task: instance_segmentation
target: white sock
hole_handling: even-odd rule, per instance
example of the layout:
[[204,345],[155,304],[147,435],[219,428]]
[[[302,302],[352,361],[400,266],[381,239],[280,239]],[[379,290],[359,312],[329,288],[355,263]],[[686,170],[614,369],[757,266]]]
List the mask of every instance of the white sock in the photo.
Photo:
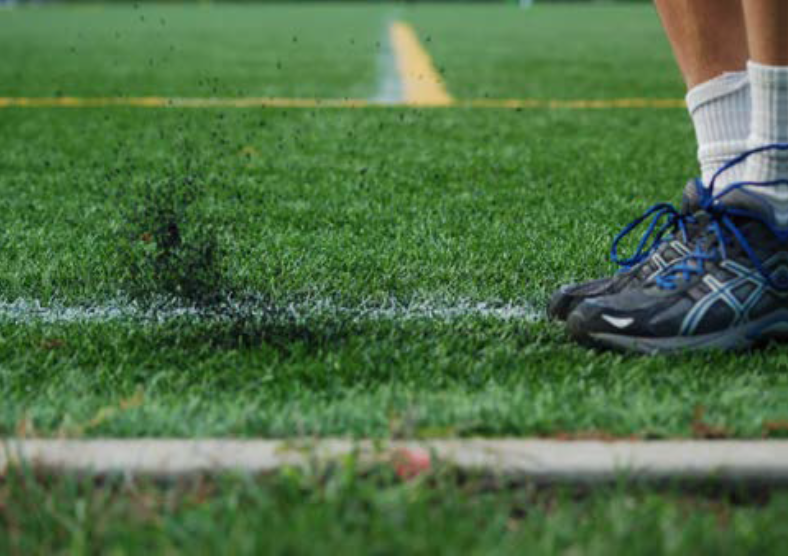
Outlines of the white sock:
[[[752,93],[752,112],[751,127],[748,143],[748,149],[775,143],[788,143],[788,66],[767,66],[749,61],[748,70]],[[767,181],[779,179],[788,179],[788,151],[767,151],[750,157],[746,163],[745,176],[746,181]],[[779,226],[788,223],[788,185],[764,188],[753,187],[749,190],[758,194],[772,203]]]
[[[698,144],[698,157],[704,184],[708,186],[714,174],[728,161],[746,150],[748,136],[750,132],[751,110],[750,88],[747,71],[726,73],[692,88],[687,94],[686,101],[694,126]],[[739,165],[723,173],[715,183],[715,190],[719,191],[731,183],[742,180],[744,176],[744,165]]]

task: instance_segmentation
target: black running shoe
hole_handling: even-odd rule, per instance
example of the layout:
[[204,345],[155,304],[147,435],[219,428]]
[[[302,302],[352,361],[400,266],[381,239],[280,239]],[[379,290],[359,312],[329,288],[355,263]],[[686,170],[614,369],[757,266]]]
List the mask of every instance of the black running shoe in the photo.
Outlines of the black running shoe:
[[[610,348],[647,353],[655,353],[712,348],[723,349],[742,349],[773,339],[788,337],[788,231],[776,225],[777,220],[770,204],[743,187],[788,185],[788,179],[767,183],[736,183],[719,194],[713,195],[713,180],[708,189],[702,189],[702,210],[695,218],[704,231],[693,243],[691,252],[670,264],[647,281],[613,294],[584,300],[571,312],[567,323],[570,334],[581,343]],[[722,171],[741,161],[760,149],[745,154],[723,167]],[[788,150],[788,145],[775,145],[770,147]]]
[[[692,216],[700,208],[698,191],[703,185],[693,179],[685,186],[681,212],[668,204],[655,205],[644,214],[626,227],[616,238],[610,258],[622,268],[615,275],[582,283],[564,285],[552,295],[547,308],[547,315],[551,320],[565,321],[574,308],[585,299],[615,294],[633,286],[643,283],[674,261],[689,254],[690,250],[689,244],[693,235],[700,231],[694,224]],[[621,238],[651,216],[652,221],[639,246],[639,251],[632,257],[623,260],[617,256],[617,245]],[[652,235],[656,235],[650,247],[645,246]],[[658,227],[663,220],[665,223]]]

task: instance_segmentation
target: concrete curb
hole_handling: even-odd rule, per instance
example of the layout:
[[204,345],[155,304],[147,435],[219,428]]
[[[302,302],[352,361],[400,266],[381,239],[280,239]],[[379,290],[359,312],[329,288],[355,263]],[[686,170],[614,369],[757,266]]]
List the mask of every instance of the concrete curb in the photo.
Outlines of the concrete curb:
[[465,439],[418,441],[358,441],[339,439],[275,441],[265,440],[106,439],[84,440],[4,439],[0,448],[0,476],[13,466],[22,465],[47,472],[84,474],[101,476],[114,475],[177,478],[193,475],[232,472],[263,474],[294,466],[304,468],[326,465],[353,454],[361,466],[391,462],[402,455],[424,459],[429,454],[433,460],[465,471],[489,472],[542,483],[606,483],[624,481],[647,482],[706,482],[754,485],[788,485],[788,441],[654,441],[632,442],[566,441],[516,439]]

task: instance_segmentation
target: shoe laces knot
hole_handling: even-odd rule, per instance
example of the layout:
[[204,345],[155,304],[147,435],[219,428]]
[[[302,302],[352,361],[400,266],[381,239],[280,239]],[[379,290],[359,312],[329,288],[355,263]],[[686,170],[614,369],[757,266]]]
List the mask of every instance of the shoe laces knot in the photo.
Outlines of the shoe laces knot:
[[667,290],[677,289],[680,278],[688,282],[695,275],[702,275],[706,270],[705,265],[710,262],[718,262],[728,258],[729,247],[737,243],[756,269],[771,287],[780,290],[788,290],[788,281],[777,277],[767,269],[737,224],[736,219],[745,219],[756,220],[782,241],[788,240],[785,230],[778,229],[760,213],[726,205],[724,198],[733,192],[748,187],[761,187],[765,188],[788,185],[788,179],[780,179],[760,182],[746,181],[732,183],[720,192],[715,194],[715,184],[721,174],[742,163],[751,156],[766,151],[788,151],[788,144],[778,143],[756,148],[745,152],[723,165],[714,175],[706,187],[700,179],[695,180],[700,209],[708,216],[707,235],[705,239],[697,242],[693,251],[667,267],[655,277],[655,283],[659,288]]
[[[616,235],[611,246],[610,257],[612,261],[620,267],[622,271],[628,270],[647,260],[666,238],[666,236],[671,237],[678,231],[682,234],[684,241],[687,241],[687,222],[695,220],[692,216],[680,212],[676,207],[669,203],[658,203],[649,208],[640,216],[628,224]],[[638,243],[635,251],[630,257],[623,257],[619,252],[620,243],[631,233],[650,218],[650,220]]]

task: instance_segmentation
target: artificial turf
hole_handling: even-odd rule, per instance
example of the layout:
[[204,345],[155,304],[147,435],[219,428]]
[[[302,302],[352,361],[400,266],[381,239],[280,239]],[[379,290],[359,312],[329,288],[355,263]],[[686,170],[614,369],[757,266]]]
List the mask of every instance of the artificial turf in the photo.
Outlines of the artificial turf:
[[[262,436],[331,435],[417,437],[489,435],[583,437],[773,437],[785,434],[788,402],[785,347],[733,356],[718,353],[648,358],[593,352],[570,343],[560,326],[541,317],[549,294],[557,285],[614,271],[606,259],[610,239],[620,227],[658,199],[678,202],[684,181],[695,172],[693,132],[683,110],[297,109],[113,109],[0,108],[0,205],[4,219],[0,251],[0,435],[83,436]],[[153,6],[24,8],[0,13],[0,96],[266,96],[376,98],[386,70],[385,24],[396,18],[413,23],[456,98],[678,98],[682,89],[651,7],[540,7],[523,13],[510,6]],[[0,552],[140,552],[144,550],[216,552],[441,552],[634,553],[771,553],[783,544],[784,495],[761,506],[614,489],[581,499],[437,478],[411,484],[348,472],[335,478],[283,475],[269,480],[231,479],[196,486],[118,485],[7,475],[0,485]],[[203,314],[174,316],[173,307],[199,307]],[[122,312],[140,306],[149,319]],[[168,298],[168,309],[150,309]]]
[[415,26],[453,94],[459,98],[609,99],[614,98],[682,98],[684,87],[654,9],[651,5],[571,4],[538,6],[531,10],[520,11],[506,5],[469,5],[454,6],[450,17],[440,6],[415,4],[401,14]]
[[[591,431],[649,437],[691,436],[698,431],[696,412],[702,406],[707,421],[732,436],[758,437],[785,418],[787,390],[781,346],[752,354],[642,358],[592,352],[571,344],[559,325],[531,319],[461,315],[433,317],[408,308],[514,304],[541,313],[549,291],[559,283],[612,271],[605,259],[608,241],[617,228],[656,198],[677,200],[683,177],[692,169],[691,132],[682,111],[523,111],[370,109],[366,110],[13,110],[4,110],[1,126],[5,224],[0,286],[7,301],[23,299],[70,306],[113,305],[128,292],[128,263],[120,248],[128,242],[126,214],[141,198],[135,193],[146,180],[175,185],[190,171],[205,186],[193,214],[184,217],[184,226],[214,225],[222,248],[222,282],[236,292],[264,295],[275,307],[302,304],[300,319],[272,325],[256,322],[238,327],[207,321],[48,323],[19,314],[3,323],[0,428],[10,434],[22,423],[43,434],[138,435],[405,435],[438,434],[541,435]],[[350,319],[360,307],[387,308],[393,303],[405,308],[390,319]],[[145,229],[130,241],[141,244]]]
[[453,5],[449,11],[443,5],[289,4],[265,7],[239,4],[163,5],[159,4],[71,5],[0,12],[0,47],[5,54],[0,70],[0,96],[183,96],[373,98],[380,92],[382,79],[377,74],[392,62],[387,57],[387,25],[397,19],[413,25],[456,99],[512,98],[564,99],[651,98],[681,98],[684,88],[652,6],[603,5],[540,6],[523,12],[510,5]]
[[288,473],[272,478],[226,478],[168,485],[111,481],[99,485],[82,480],[17,475],[0,487],[0,524],[7,534],[0,536],[0,551],[12,554],[174,553],[225,554],[571,554],[608,555],[695,554],[782,554],[787,539],[783,520],[788,504],[785,493],[757,494],[688,495],[670,491],[661,493],[610,488],[591,493],[579,491],[540,491],[487,478],[457,478],[449,474],[413,483],[400,483],[387,469],[379,469],[360,477],[351,464],[333,473]]
[[240,5],[152,5],[145,3],[95,4],[21,8],[0,13],[0,47],[5,55],[0,68],[0,96],[48,97],[53,96],[170,96],[291,97],[364,98],[375,93],[375,78],[385,24],[381,8],[360,6],[281,5],[271,9]]

